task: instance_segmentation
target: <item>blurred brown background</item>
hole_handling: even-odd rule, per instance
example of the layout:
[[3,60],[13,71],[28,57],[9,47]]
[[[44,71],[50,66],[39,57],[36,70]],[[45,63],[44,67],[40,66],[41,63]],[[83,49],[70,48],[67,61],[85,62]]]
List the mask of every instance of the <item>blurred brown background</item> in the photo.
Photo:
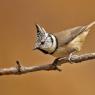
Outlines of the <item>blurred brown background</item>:
[[[38,51],[32,51],[33,46],[35,41],[35,34],[36,30],[35,27],[35,23],[38,23],[46,28],[46,30],[52,33],[53,32],[57,32],[67,28],[73,27],[79,25],[84,25],[89,23],[94,20],[95,20],[95,0],[0,0],[0,68],[14,66],[16,66],[15,62],[18,58],[19,59],[23,65],[29,66],[33,65],[44,64],[52,62],[54,59],[54,57],[46,55]],[[27,75],[15,76],[16,75],[4,76],[0,77],[0,95],[95,95],[95,60],[91,61],[84,62],[80,64],[66,64],[62,66],[63,71],[60,73],[56,71],[48,72],[44,71],[26,74]],[[95,46],[94,42],[95,38],[95,28],[94,26],[94,31],[91,31],[85,43],[81,52],[82,53],[90,52],[94,52],[95,50]]]

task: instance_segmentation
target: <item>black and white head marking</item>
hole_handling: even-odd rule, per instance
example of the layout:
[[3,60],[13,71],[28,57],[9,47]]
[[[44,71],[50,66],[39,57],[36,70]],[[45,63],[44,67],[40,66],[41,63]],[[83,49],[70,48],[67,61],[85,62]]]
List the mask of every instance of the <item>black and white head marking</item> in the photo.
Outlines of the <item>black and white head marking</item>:
[[54,53],[58,46],[58,44],[57,40],[55,36],[49,33],[48,34],[42,26],[41,28],[38,24],[36,25],[37,31],[37,38],[36,42],[35,47],[36,48],[40,50],[46,54],[50,54]]

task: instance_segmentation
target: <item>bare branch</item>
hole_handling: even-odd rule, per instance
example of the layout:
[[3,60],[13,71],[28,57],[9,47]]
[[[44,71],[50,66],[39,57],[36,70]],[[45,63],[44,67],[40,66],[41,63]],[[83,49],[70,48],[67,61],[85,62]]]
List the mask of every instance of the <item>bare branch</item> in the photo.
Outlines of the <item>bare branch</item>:
[[[6,68],[4,68],[0,69],[0,75],[19,75],[31,72],[40,71],[44,70],[47,71],[53,70],[62,71],[57,67],[60,66],[63,64],[70,62],[71,61],[67,58],[69,57],[63,57],[65,58],[60,58],[53,60],[55,61],[50,64],[46,64],[38,66],[29,66],[31,67],[22,66],[19,61],[16,61],[17,65],[16,67]],[[72,55],[71,60],[72,63],[78,63],[84,61],[95,59],[95,53],[87,53],[89,54],[77,55]]]

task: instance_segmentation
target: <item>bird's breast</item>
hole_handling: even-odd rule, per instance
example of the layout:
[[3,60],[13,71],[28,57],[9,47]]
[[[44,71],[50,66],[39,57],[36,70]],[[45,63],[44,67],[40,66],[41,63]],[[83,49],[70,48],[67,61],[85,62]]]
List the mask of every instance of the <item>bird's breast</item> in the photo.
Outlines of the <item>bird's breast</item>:
[[57,49],[52,55],[55,57],[64,57],[69,56],[69,55],[72,51],[67,47],[61,47]]

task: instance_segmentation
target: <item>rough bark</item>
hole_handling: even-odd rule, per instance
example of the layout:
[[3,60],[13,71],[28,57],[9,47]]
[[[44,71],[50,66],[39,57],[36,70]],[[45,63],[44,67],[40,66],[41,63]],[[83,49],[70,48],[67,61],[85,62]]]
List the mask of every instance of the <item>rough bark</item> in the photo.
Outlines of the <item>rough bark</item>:
[[68,57],[67,57],[55,59],[54,62],[50,63],[51,64],[46,64],[37,66],[33,66],[25,67],[27,66],[22,66],[19,61],[16,61],[17,66],[16,67],[4,68],[0,69],[0,76],[3,75],[18,75],[25,74],[31,72],[42,71],[43,70],[47,71],[54,70],[60,71],[62,70],[58,67],[61,66],[63,64],[68,63],[68,62],[72,64],[75,63],[81,63],[79,62],[90,60],[95,59],[95,53],[89,53],[87,54],[77,55],[73,55],[72,54],[71,59],[70,61]]

